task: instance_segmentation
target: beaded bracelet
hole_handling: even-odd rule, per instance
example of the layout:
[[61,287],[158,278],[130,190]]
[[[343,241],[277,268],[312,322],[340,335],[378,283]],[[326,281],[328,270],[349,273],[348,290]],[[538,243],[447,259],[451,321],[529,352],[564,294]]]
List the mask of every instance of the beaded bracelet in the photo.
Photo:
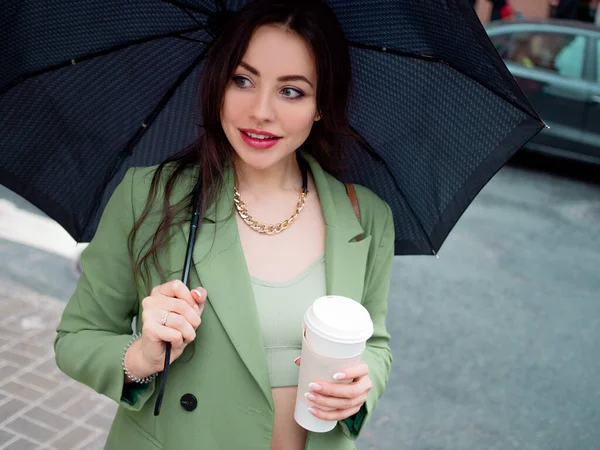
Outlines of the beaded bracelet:
[[134,333],[132,337],[128,344],[124,347],[124,351],[122,359],[122,364],[123,370],[127,377],[134,382],[142,384],[146,384],[151,382],[157,375],[157,373],[151,375],[144,378],[140,378],[133,376],[126,366],[125,359],[126,354],[130,346],[137,340],[142,337],[141,333]]

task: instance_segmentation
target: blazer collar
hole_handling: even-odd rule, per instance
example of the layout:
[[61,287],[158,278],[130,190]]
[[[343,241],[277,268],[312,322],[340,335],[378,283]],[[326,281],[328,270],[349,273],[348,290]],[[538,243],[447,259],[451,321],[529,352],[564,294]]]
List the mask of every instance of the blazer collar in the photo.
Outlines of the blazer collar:
[[[208,301],[221,322],[238,353],[267,399],[272,410],[274,409],[263,339],[248,269],[239,236],[233,205],[233,171],[229,170],[225,175],[223,189],[217,200],[207,211],[206,217],[198,233],[193,253],[194,268],[200,283],[208,292]],[[344,185],[323,170],[315,159],[308,155],[302,154],[310,167],[317,189],[326,225],[325,262],[327,295],[343,295],[362,302],[363,288],[370,236],[361,236],[359,243],[353,239],[364,232],[355,215]],[[189,222],[181,226],[182,238],[187,242],[189,235]],[[178,257],[184,257],[183,251]]]

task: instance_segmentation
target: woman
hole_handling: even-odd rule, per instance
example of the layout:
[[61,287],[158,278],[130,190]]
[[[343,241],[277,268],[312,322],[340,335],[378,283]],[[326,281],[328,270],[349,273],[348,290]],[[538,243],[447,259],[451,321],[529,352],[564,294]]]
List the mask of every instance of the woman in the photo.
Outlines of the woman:
[[[66,374],[120,403],[105,448],[226,449],[351,449],[384,390],[392,362],[385,325],[386,303],[393,252],[394,231],[390,208],[373,193],[357,185],[360,224],[343,184],[333,177],[341,163],[341,139],[350,134],[346,115],[350,78],[350,59],[342,30],[328,6],[317,0],[281,1],[261,0],[250,3],[230,20],[207,56],[199,89],[204,132],[195,144],[165,165],[129,170],[107,205],[94,239],[82,254],[82,276],[59,325],[55,346],[57,364]],[[298,368],[294,363],[302,344],[300,326],[304,311],[318,296],[339,293],[361,302],[370,312],[375,328],[361,364],[346,369],[338,378],[349,384],[317,379],[309,386],[297,386]],[[340,422],[331,433],[308,433],[294,422],[293,413],[297,389],[304,390],[315,416]],[[201,196],[201,225],[194,248],[189,290],[180,280],[189,229],[190,207],[198,178]],[[171,366],[161,413],[155,417],[153,410],[167,342],[172,343]],[[284,226],[261,227],[290,218]],[[142,335],[131,337],[133,316],[135,329]]]

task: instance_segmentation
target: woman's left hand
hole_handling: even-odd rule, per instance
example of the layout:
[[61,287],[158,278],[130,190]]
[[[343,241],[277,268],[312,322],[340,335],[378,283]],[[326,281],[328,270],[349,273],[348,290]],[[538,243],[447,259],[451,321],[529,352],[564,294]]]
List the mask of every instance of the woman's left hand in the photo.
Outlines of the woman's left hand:
[[[354,366],[349,367],[334,375],[334,379],[339,381],[346,380],[353,380],[348,384],[331,382],[323,380],[316,380],[309,385],[305,395],[311,405],[309,411],[317,417],[326,420],[334,420],[339,421],[350,417],[358,412],[367,399],[368,392],[372,389],[372,384],[368,374],[369,370],[368,366],[364,361]],[[324,410],[320,407],[335,408],[334,410]],[[300,365],[299,359],[295,364]]]

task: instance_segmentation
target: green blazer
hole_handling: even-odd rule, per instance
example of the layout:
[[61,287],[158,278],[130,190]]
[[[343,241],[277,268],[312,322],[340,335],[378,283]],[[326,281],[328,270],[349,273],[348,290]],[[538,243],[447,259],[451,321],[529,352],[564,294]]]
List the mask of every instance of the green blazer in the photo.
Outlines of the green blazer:
[[[209,294],[195,342],[189,345],[170,370],[161,412],[158,417],[152,415],[161,375],[148,385],[123,389],[122,354],[131,337],[133,316],[141,317],[141,301],[147,293],[134,278],[127,248],[128,235],[146,200],[154,168],[138,168],[129,170],[109,201],[94,238],[81,256],[82,273],[75,291],[63,313],[54,346],[58,367],[69,376],[117,402],[119,407],[107,440],[107,449],[147,450],[153,448],[175,450],[189,449],[214,450],[269,450],[271,441],[274,413],[268,370],[254,297],[233,211],[233,174],[229,172],[221,195],[209,209],[198,234],[193,255],[194,267],[190,274],[190,286],[204,286]],[[312,157],[306,155],[319,195],[326,225],[325,260],[327,293],[347,296],[361,302],[370,312],[374,325],[374,334],[368,342],[363,359],[369,366],[373,387],[362,410],[327,433],[308,433],[306,450],[349,450],[369,419],[386,385],[392,360],[385,323],[391,266],[393,258],[394,227],[390,207],[365,187],[355,186],[361,212],[361,224],[357,220],[343,184],[324,171]],[[189,231],[188,224],[173,228],[170,241],[158,254],[168,279],[180,279]],[[161,215],[157,208],[143,224],[134,246],[139,252],[153,233]],[[173,200],[179,200],[192,189],[192,176],[173,189]],[[162,283],[157,270],[151,270],[152,286]],[[141,330],[141,321],[134,321],[137,331]]]

